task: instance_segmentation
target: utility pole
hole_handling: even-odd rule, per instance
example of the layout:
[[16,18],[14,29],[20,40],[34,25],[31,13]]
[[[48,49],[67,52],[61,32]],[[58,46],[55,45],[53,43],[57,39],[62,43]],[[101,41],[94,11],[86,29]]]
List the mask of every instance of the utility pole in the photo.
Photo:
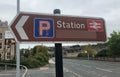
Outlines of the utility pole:
[[[20,45],[19,47],[19,43],[16,39],[16,77],[20,77],[20,53],[19,49]],[[17,14],[21,13],[20,12],[20,0],[17,0]]]
[[17,0],[17,15],[20,11],[20,0]]

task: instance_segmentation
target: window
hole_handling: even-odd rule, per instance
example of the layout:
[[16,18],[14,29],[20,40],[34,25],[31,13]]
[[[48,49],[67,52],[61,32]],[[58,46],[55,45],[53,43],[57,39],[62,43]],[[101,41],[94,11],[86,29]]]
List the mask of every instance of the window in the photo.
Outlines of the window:
[[11,59],[10,58],[10,52],[8,52],[7,55],[7,60]]
[[2,33],[0,33],[0,39],[2,39]]
[[0,41],[0,50],[2,47],[2,43]]

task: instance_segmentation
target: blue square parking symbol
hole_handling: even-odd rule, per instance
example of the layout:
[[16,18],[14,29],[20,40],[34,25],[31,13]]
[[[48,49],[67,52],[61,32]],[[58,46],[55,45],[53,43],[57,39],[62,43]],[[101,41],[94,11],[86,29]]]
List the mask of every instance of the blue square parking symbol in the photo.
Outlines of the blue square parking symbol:
[[34,21],[34,34],[35,38],[53,38],[54,36],[54,23],[53,19],[47,18],[36,18]]

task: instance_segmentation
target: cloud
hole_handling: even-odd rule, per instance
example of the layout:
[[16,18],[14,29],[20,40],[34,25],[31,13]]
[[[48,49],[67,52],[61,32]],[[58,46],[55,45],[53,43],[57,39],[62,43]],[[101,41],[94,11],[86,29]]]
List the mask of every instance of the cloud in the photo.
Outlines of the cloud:
[[[0,18],[2,21],[6,21],[7,20],[9,23],[13,18],[15,16],[15,12],[17,11],[15,10],[16,9],[15,4],[14,4],[15,0],[14,0],[12,2],[10,0],[0,0]],[[12,3],[13,2],[13,3]]]
[[[119,22],[120,18],[120,13],[119,15],[120,11],[120,0],[111,0],[107,1],[103,0],[33,0],[35,1],[31,0],[20,0],[20,10],[23,11],[31,12],[46,13],[50,13],[52,14],[54,9],[58,8],[61,9],[62,14],[76,16],[83,16],[96,17],[100,17],[104,18],[106,22],[107,32],[109,34],[114,30],[120,30],[119,26],[120,26]],[[17,0],[0,0],[0,19],[9,21],[10,23],[16,14],[16,6]]]

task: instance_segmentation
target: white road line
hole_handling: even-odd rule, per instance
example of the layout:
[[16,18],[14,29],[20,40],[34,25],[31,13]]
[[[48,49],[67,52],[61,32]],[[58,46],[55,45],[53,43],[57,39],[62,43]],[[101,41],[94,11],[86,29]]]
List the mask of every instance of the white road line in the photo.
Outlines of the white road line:
[[91,68],[91,66],[87,65],[81,65],[88,68]]
[[64,71],[65,69],[66,71],[71,73],[77,76],[78,77],[84,77],[80,75],[64,67]]
[[96,69],[103,71],[109,72],[113,72],[111,70],[100,68],[96,67]]
[[109,77],[107,76],[101,76],[104,77]]
[[16,74],[0,74],[0,76],[4,76],[3,75],[5,76],[14,75]]
[[41,67],[40,70],[48,70],[50,68],[48,67]]
[[51,58],[49,61],[50,64],[55,64],[55,60],[54,62]]
[[28,39],[28,37],[25,32],[23,28],[23,27],[25,23],[29,17],[30,16],[22,16],[18,22],[15,27],[18,32],[19,36],[20,34],[21,39]]
[[68,72],[70,71],[66,68],[62,68],[66,71],[64,72]]

